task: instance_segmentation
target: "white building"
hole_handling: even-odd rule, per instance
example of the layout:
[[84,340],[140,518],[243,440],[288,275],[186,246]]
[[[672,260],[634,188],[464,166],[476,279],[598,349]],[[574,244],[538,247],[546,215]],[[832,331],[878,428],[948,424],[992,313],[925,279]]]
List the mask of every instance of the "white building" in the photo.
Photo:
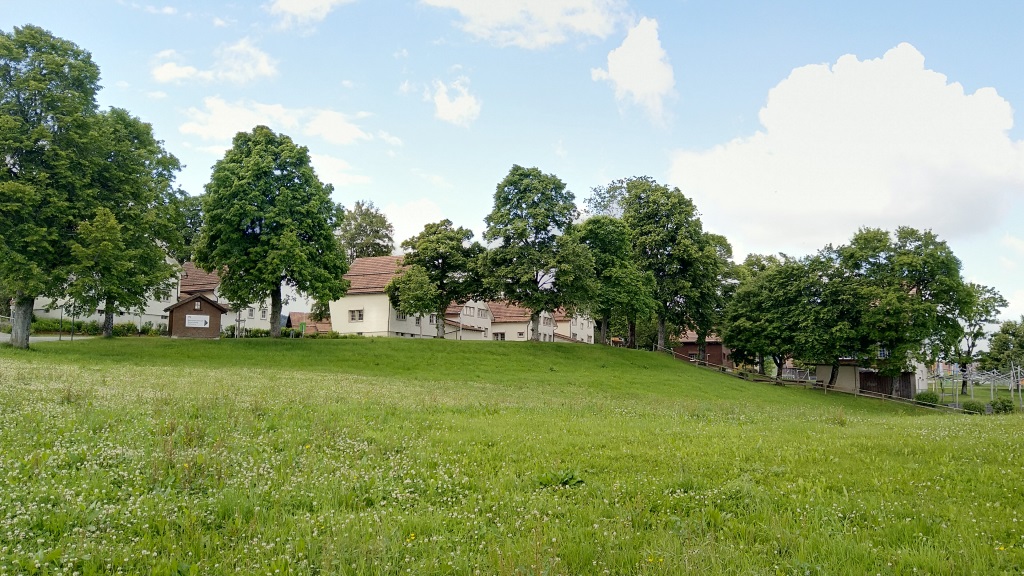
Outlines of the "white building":
[[[530,340],[532,333],[531,310],[505,302],[490,302],[489,306],[492,316],[491,327],[493,340],[504,341],[510,340],[519,341]],[[554,317],[547,311],[540,313],[539,322],[540,341],[551,342],[555,340],[555,324]]]
[[594,344],[595,323],[593,319],[584,313],[578,313],[574,316],[570,316],[563,310],[556,310],[553,316],[556,324],[555,329],[555,337],[556,341],[562,341]]
[[238,329],[255,329],[270,330],[270,309],[271,303],[269,298],[259,304],[255,304],[245,309],[239,310],[233,309],[229,303],[219,295],[220,277],[214,272],[208,273],[198,268],[192,262],[186,262],[182,267],[178,290],[180,298],[185,298],[197,294],[202,294],[214,301],[226,306],[230,311],[222,315],[221,324],[222,329],[226,330],[230,326],[234,326]]

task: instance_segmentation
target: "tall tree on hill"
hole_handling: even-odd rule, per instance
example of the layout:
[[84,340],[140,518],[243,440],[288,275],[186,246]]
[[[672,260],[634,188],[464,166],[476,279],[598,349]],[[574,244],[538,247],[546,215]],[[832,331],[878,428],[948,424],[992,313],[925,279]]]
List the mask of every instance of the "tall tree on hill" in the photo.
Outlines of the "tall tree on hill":
[[637,177],[626,180],[623,219],[632,232],[633,251],[639,265],[653,274],[655,282],[654,298],[657,302],[658,332],[657,345],[664,348],[666,340],[666,325],[671,321],[682,326],[693,326],[693,318],[701,306],[699,285],[708,280],[705,276],[712,273],[713,266],[701,266],[701,259],[710,254],[705,250],[712,239],[704,234],[695,205],[676,188],[669,188],[648,177]]
[[539,340],[540,312],[563,308],[571,313],[591,302],[594,289],[594,262],[589,250],[571,235],[567,234],[578,214],[573,195],[556,175],[543,173],[537,168],[525,168],[515,164],[496,188],[493,211],[484,219],[488,227],[483,236],[486,241],[499,243],[485,254],[485,265],[489,272],[486,283],[490,290],[511,302],[531,310],[532,340]]
[[395,244],[393,237],[394,228],[383,213],[370,201],[357,201],[351,210],[340,208],[341,216],[338,223],[337,232],[340,241],[346,252],[349,262],[353,262],[356,258],[386,256],[394,252]]
[[31,317],[36,296],[56,293],[67,278],[73,257],[69,241],[83,215],[93,214],[96,202],[95,193],[90,186],[91,117],[95,114],[99,71],[88,52],[35,26],[28,25],[0,35],[0,203],[0,291],[12,294],[14,299],[11,342],[14,347],[28,348]]
[[451,302],[461,304],[482,294],[483,286],[478,264],[485,248],[477,242],[472,242],[473,232],[463,227],[456,228],[450,220],[445,219],[439,222],[427,224],[422,232],[404,241],[401,246],[407,250],[402,262],[407,269],[392,281],[386,289],[394,305],[404,313],[411,314],[436,313],[438,321],[436,325],[438,338],[444,338],[444,312]]
[[974,283],[965,283],[963,287],[956,317],[960,330],[947,332],[941,345],[944,358],[959,365],[963,376],[962,391],[966,394],[967,378],[967,368],[976,362],[980,357],[978,345],[986,336],[986,326],[995,323],[1001,310],[1009,304],[1001,294],[993,288]]
[[114,315],[130,311],[143,310],[149,296],[164,298],[172,291],[176,268],[167,262],[167,247],[181,245],[182,232],[169,221],[167,207],[177,196],[171,185],[180,164],[174,156],[167,153],[153,135],[151,127],[122,109],[113,108],[94,117],[95,166],[91,174],[101,206],[92,220],[80,223],[78,236],[70,242],[74,257],[68,284],[65,288],[71,308],[92,312],[102,307],[104,314],[103,335],[112,336]]
[[234,138],[232,148],[215,164],[204,202],[205,221],[196,251],[196,263],[207,271],[217,270],[221,277],[221,293],[238,309],[271,297],[271,337],[280,337],[282,298],[282,286],[286,284],[318,301],[336,300],[345,294],[348,284],[342,277],[348,268],[344,253],[334,236],[336,211],[330,199],[331,187],[320,182],[311,166],[307,148],[297,145],[287,136],[277,134],[265,126],[257,126],[250,132],[240,132]]
[[168,254],[180,264],[188,261],[192,261],[196,243],[202,226],[203,218],[202,206],[203,200],[202,196],[192,196],[181,190],[175,190],[167,196],[158,210],[165,225],[176,232],[167,235],[172,239],[167,246]]
[[653,299],[654,279],[652,274],[641,269],[633,259],[628,226],[619,219],[604,215],[597,215],[586,220],[575,229],[579,240],[589,248],[594,257],[597,288],[591,311],[600,323],[600,341],[608,345],[608,328],[613,315],[623,316],[628,324],[630,336],[626,345],[635,346],[637,317],[646,317],[656,309],[656,303]]

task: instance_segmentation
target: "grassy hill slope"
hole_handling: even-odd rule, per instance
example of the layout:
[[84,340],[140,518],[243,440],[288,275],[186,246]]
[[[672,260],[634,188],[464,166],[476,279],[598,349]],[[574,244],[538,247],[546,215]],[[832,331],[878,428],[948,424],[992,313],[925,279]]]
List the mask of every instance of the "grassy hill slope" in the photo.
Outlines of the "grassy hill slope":
[[1024,418],[949,415],[815,391],[744,382],[649,353],[580,345],[407,340],[219,341],[123,340],[42,344],[29,353],[0,349],[0,477],[0,572],[19,573],[39,565],[91,573],[248,573],[511,574],[848,573],[1018,573],[1024,566],[1021,450],[1015,436]]

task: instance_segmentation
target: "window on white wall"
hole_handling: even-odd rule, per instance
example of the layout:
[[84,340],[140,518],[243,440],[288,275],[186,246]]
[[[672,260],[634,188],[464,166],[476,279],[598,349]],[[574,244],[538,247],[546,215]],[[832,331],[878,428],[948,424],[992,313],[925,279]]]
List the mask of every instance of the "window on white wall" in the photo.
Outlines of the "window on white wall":
[[364,317],[364,312],[362,309],[348,311],[349,317],[349,322],[359,322],[363,321]]
[[428,322],[430,325],[434,325],[437,323],[436,320],[436,314],[430,314],[429,317]]
[[504,341],[505,339],[505,333],[503,332],[495,332],[497,333],[493,333],[493,340],[498,341]]
[[253,319],[255,318],[255,309],[253,308],[249,308],[248,311],[248,318]]
[[261,318],[262,320],[266,320],[267,318],[267,311],[266,309],[262,309],[261,312]]
[[403,313],[399,312],[396,315],[396,319],[399,321],[404,321],[407,319],[407,315]]
[[415,319],[415,324],[417,327],[421,326],[421,316],[416,316]]

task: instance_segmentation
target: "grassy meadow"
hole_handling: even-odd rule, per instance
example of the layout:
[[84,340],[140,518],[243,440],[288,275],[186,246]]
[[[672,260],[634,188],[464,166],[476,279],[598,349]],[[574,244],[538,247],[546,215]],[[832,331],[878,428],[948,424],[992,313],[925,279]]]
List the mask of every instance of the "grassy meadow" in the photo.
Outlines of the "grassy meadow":
[[30,352],[0,349],[0,575],[27,574],[486,574],[1021,574],[1024,566],[1024,415],[969,416],[789,387],[745,382],[646,352],[567,344],[379,339],[198,341],[135,338],[35,344]]

